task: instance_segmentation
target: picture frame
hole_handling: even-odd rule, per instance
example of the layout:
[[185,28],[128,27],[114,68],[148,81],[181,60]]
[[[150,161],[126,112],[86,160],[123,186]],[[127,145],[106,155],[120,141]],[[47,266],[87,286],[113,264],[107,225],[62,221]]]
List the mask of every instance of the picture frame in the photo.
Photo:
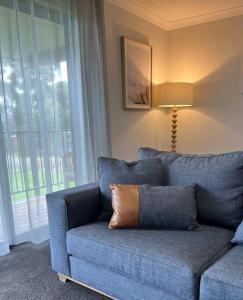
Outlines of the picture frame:
[[135,109],[149,110],[152,106],[152,46],[147,44],[136,41],[122,35],[121,40],[122,64],[122,75],[123,97],[124,108],[128,110]]

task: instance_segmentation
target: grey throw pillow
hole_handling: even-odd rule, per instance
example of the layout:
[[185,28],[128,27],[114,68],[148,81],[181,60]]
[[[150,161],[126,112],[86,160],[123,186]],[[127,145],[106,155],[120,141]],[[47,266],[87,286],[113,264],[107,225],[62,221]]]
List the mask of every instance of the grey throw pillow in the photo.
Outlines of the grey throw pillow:
[[111,202],[111,195],[110,184],[135,184],[140,185],[144,184],[157,185],[163,185],[163,172],[162,163],[160,158],[154,158],[136,161],[134,162],[126,162],[122,160],[114,159],[112,158],[100,157],[98,161],[99,167],[99,179],[101,194],[101,213],[99,219],[102,220],[109,220],[113,212]]
[[139,193],[140,201],[139,212],[140,226],[143,227],[166,228],[171,229],[178,229],[191,230],[199,228],[197,221],[197,215],[195,195],[195,188],[192,186],[163,186],[155,187],[146,185],[142,185],[139,189]]
[[140,148],[138,153],[139,159],[144,159],[150,157],[160,157],[163,164],[164,174],[164,185],[188,185],[197,184],[196,195],[198,214],[198,218],[200,222],[213,224],[235,228],[239,225],[243,217],[243,152],[234,152],[216,155],[186,155],[175,153],[160,151],[148,148]]
[[235,233],[234,237],[231,242],[237,244],[242,244],[243,246],[243,219],[241,223],[238,227]]

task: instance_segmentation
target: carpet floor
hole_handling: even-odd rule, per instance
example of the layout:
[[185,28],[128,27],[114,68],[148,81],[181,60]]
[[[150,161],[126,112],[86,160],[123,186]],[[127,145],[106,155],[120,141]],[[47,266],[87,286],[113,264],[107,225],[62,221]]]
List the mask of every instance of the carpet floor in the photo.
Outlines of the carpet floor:
[[80,299],[91,300],[107,300],[109,299],[103,296],[72,282],[63,283],[58,280],[56,274],[51,271],[50,266],[50,252],[48,242],[38,246],[28,243],[27,243],[11,248],[11,254],[0,257],[0,299],[3,300],[65,300],[71,299],[72,300]]

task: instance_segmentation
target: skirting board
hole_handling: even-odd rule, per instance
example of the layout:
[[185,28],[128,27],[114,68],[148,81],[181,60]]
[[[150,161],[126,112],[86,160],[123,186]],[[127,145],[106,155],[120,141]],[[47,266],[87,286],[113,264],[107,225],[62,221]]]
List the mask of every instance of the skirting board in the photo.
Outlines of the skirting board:
[[65,275],[58,273],[58,278],[61,282],[65,283],[67,280],[71,281],[80,285],[96,292],[113,300],[119,300],[107,294],[92,287],[90,287],[90,286],[79,281]]

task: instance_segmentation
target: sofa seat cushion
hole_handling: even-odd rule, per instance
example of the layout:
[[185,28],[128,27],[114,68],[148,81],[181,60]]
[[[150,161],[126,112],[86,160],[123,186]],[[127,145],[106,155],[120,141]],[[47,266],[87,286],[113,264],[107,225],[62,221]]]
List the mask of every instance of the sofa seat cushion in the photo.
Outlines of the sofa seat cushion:
[[196,299],[199,292],[199,282],[201,273],[230,247],[230,241],[233,235],[230,230],[208,226],[203,226],[201,231],[152,230],[132,229],[109,230],[106,223],[99,222],[72,229],[67,232],[67,249],[69,254],[122,274],[141,282],[163,289],[167,293],[187,299]]
[[200,297],[201,300],[229,300],[227,299],[242,300],[243,298],[243,247],[239,246],[236,246],[229,251],[220,259],[204,273],[201,280]]

